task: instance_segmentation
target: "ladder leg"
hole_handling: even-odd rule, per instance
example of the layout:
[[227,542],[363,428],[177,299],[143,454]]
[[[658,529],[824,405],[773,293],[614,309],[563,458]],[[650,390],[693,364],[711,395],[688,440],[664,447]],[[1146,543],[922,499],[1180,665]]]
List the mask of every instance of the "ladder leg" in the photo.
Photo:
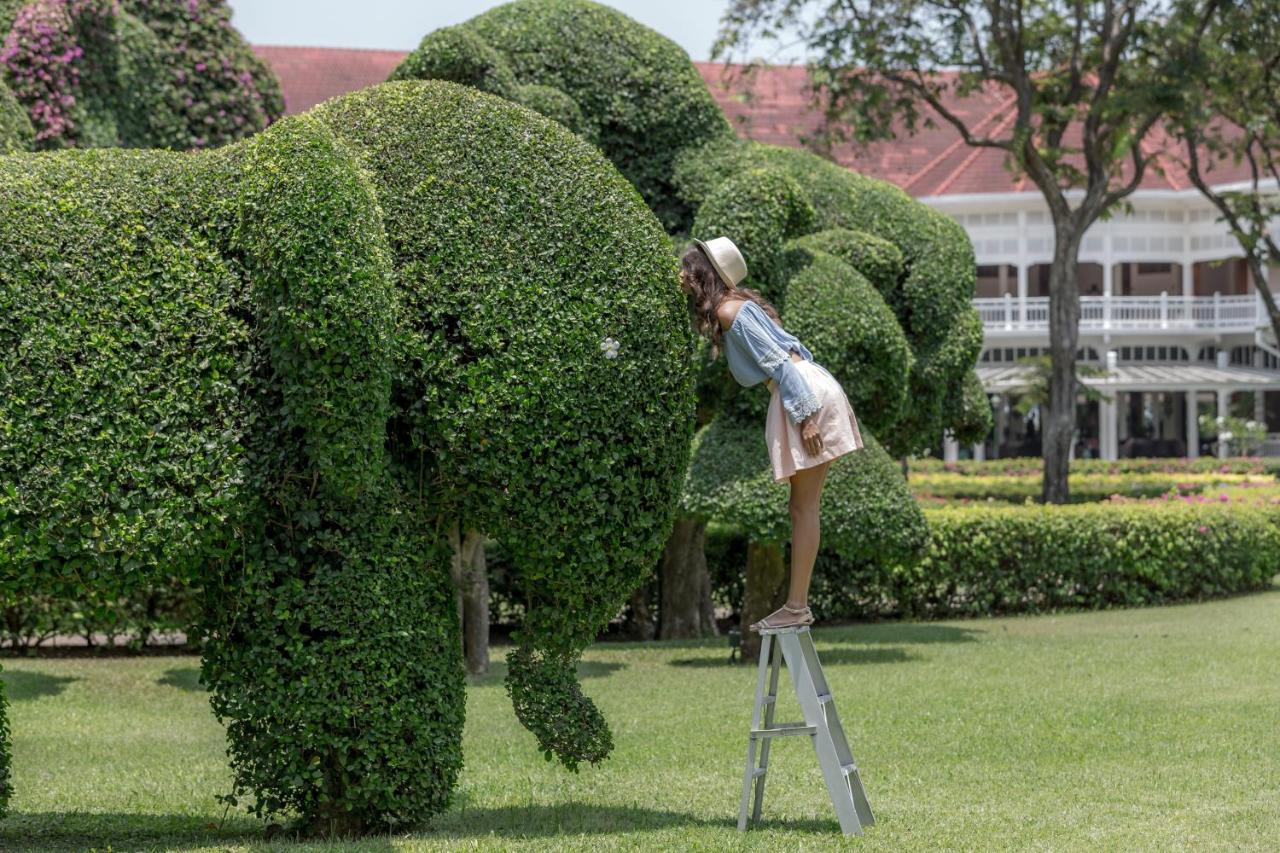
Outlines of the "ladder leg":
[[[835,704],[834,699],[820,703],[825,712],[826,723],[841,766],[845,771],[847,782],[860,823],[864,826],[874,825],[874,817]],[[815,674],[814,682],[819,698],[832,696],[810,635],[801,638],[800,646],[810,672]]]
[[812,641],[807,628],[800,631],[781,633],[778,638],[801,705],[806,723],[815,727],[813,741],[818,760],[843,834],[862,835],[861,824],[846,775],[848,771],[843,767],[827,721],[827,709],[823,706],[832,703],[828,690],[819,695],[818,684],[827,687],[812,647]]
[[[779,678],[782,660],[780,645],[773,644],[770,656],[770,669],[769,684],[764,715],[763,728],[769,728],[773,725],[777,699]],[[767,770],[772,738],[764,738],[760,750],[760,773],[757,778],[752,816],[752,821],[759,821],[761,816],[765,784],[767,780]]]
[[[738,824],[739,831],[746,830],[751,799],[752,785],[757,779],[755,763],[757,740],[754,736],[749,735],[746,763],[743,780],[743,785]],[[756,693],[751,725],[752,730],[760,728],[766,676],[772,651],[773,639],[772,635],[766,634],[762,638]],[[767,738],[763,747],[767,749]]]

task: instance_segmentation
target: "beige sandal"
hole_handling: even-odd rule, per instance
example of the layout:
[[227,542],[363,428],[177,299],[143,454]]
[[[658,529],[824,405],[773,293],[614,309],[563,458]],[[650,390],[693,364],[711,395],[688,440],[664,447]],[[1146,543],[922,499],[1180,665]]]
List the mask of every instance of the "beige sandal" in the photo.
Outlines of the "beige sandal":
[[[798,609],[791,608],[784,604],[780,609],[749,626],[749,630],[756,631],[763,629],[774,629],[788,627],[795,627],[814,624],[814,617],[809,606]],[[784,611],[790,614],[796,614],[801,617],[795,621],[779,623],[769,621],[780,615]]]

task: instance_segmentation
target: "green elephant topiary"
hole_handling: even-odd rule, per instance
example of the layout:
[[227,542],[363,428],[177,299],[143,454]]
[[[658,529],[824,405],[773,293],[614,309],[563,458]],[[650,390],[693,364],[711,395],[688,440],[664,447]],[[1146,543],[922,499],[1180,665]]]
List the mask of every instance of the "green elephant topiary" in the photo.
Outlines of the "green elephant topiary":
[[[881,436],[858,463],[833,465],[824,516],[830,524],[835,506],[854,506],[863,490],[887,488],[878,523],[862,527],[862,542],[848,544],[851,550],[913,560],[927,542],[924,521],[889,456],[901,457],[932,447],[945,428],[965,437],[986,433],[991,417],[972,390],[979,385],[973,369],[981,344],[981,325],[971,303],[977,269],[968,236],[955,221],[915,201],[894,185],[853,173],[805,151],[739,141],[693,65],[677,45],[618,12],[586,0],[516,0],[458,25],[503,59],[518,85],[551,85],[571,98],[583,115],[587,134],[637,187],[671,232],[705,237],[728,235],[741,247],[751,271],[748,282],[778,306],[786,321],[846,388],[863,422]],[[696,357],[699,425],[731,420],[699,441],[680,512],[742,525],[780,561],[780,538],[786,525],[785,501],[755,485],[769,481],[761,440],[766,395],[737,387],[702,343]],[[745,454],[749,469],[727,471],[700,457],[730,452]],[[395,73],[414,76],[429,42]],[[734,477],[732,483],[696,482],[697,472]],[[843,465],[849,476],[834,476]]]
[[566,766],[603,759],[612,744],[608,727],[575,682],[575,661],[647,572],[669,532],[693,436],[693,344],[668,238],[634,189],[596,150],[553,121],[504,100],[449,83],[404,80],[336,99],[244,142],[198,155],[110,150],[19,156],[0,163],[0,338],[0,424],[14,440],[0,454],[0,541],[0,595],[53,591],[86,578],[121,593],[171,570],[205,587],[205,681],[228,732],[236,801],[247,793],[254,813],[296,812],[317,832],[415,824],[446,807],[460,768],[464,689],[447,531],[458,524],[491,533],[509,548],[527,611],[506,678],[518,716]]

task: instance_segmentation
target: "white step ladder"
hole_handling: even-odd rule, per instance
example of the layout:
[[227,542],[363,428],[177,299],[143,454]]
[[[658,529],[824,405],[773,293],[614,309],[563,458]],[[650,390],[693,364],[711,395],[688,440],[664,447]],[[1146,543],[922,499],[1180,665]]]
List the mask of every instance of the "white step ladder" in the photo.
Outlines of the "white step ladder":
[[[872,812],[829,688],[815,650],[808,625],[760,630],[762,636],[757,687],[748,745],[738,825],[739,832],[747,829],[749,803],[752,821],[758,821],[761,815],[771,739],[780,736],[806,735],[811,737],[843,834],[862,835],[862,827],[875,824]],[[774,723],[780,667],[784,658],[804,716],[804,722]],[[768,675],[768,694],[764,693]],[[755,764],[759,746],[759,765]]]

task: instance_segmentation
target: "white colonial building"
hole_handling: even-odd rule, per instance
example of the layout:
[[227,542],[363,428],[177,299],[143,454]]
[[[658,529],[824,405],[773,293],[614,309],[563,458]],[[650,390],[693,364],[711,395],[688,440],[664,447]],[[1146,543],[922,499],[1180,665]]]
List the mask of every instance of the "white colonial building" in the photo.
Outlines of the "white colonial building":
[[[1252,283],[1238,243],[1218,220],[1215,209],[1195,190],[1139,189],[1131,198],[1133,210],[1097,223],[1085,234],[1080,253],[1079,280],[1081,308],[1079,362],[1106,369],[1109,375],[1082,379],[1111,399],[1087,403],[1081,398],[1073,454],[1082,457],[1187,456],[1225,452],[1226,446],[1199,434],[1199,415],[1235,415],[1265,423],[1269,432],[1280,435],[1280,355],[1265,307]],[[984,443],[966,449],[944,440],[944,457],[992,457],[1039,454],[1038,414],[1018,415],[1012,404],[1030,375],[1018,358],[1048,351],[1048,268],[1055,240],[1047,208],[1038,191],[941,195],[919,199],[955,217],[971,235],[979,267],[975,304],[984,323],[984,349],[977,369],[994,407],[995,427]],[[1272,290],[1280,292],[1280,270],[1272,269]],[[1280,440],[1263,447],[1280,453]]]

